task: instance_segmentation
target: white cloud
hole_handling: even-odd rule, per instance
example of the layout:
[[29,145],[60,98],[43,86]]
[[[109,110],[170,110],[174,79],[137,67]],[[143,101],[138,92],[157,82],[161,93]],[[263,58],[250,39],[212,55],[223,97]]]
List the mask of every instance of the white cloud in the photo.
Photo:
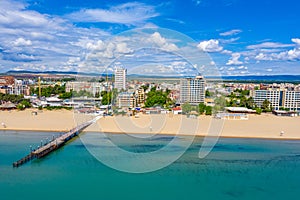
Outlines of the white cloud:
[[259,53],[256,57],[255,55],[255,60],[260,61],[293,61],[300,60],[300,48],[296,48],[291,50],[281,52],[279,53],[270,53],[272,54]]
[[237,38],[224,39],[220,39],[219,41],[224,44],[228,44],[233,43],[240,39],[240,37],[235,37]]
[[273,42],[264,42],[264,43],[253,45],[251,45],[247,46],[247,49],[255,49],[270,48],[281,48],[292,47],[295,45],[293,44],[285,44]]
[[240,65],[244,63],[241,61],[239,61],[239,59],[241,56],[241,54],[239,53],[233,53],[231,57],[226,64],[227,65]]
[[231,55],[232,53],[232,51],[228,50],[224,50],[220,53],[224,54],[228,54]]
[[229,31],[221,33],[220,32],[220,36],[230,36],[238,34],[242,32],[243,31],[238,29],[234,29]]
[[134,25],[143,24],[149,19],[158,16],[158,13],[155,12],[155,8],[152,6],[146,5],[142,3],[135,2],[131,2],[115,6],[114,6],[106,10],[104,9],[83,9],[79,11],[70,14],[66,16],[68,18],[73,21],[78,22],[102,22],[122,24],[129,25]]
[[200,42],[197,46],[199,49],[205,52],[219,52],[223,50],[223,46],[222,48],[219,44],[219,40],[210,39],[212,40],[204,41]]
[[147,42],[156,44],[158,46],[163,49],[163,50],[172,52],[173,51],[178,51],[178,48],[175,44],[168,42],[166,38],[162,37],[160,33],[158,32],[153,33],[148,39],[146,39]]
[[26,40],[23,38],[19,38],[12,43],[16,46],[31,46],[32,44],[31,40]]
[[255,55],[255,60],[261,61],[265,60],[263,61],[271,61],[274,59],[272,57],[267,55],[268,54],[260,53],[256,56]]
[[293,42],[300,46],[300,39],[298,38],[293,38],[292,41]]
[[118,43],[116,46],[116,51],[119,53],[127,54],[132,52],[134,51],[129,48],[128,47],[126,43]]
[[234,71],[235,69],[235,67],[232,67],[228,68],[228,71]]

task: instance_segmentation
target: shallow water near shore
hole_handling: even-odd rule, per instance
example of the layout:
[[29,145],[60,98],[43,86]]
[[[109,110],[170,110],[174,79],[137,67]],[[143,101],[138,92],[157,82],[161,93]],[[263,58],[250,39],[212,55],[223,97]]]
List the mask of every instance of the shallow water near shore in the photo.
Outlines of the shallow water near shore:
[[[88,151],[79,138],[73,140],[57,151],[42,159],[32,161],[19,168],[13,168],[12,163],[28,153],[30,144],[34,147],[40,144],[41,139],[50,138],[60,133],[45,132],[13,131],[0,131],[0,183],[1,199],[70,199],[183,199],[273,199],[297,199],[300,194],[300,141],[279,140],[243,139],[221,138],[210,154],[204,159],[198,159],[198,154],[203,138],[196,138],[193,144],[181,158],[169,166],[154,172],[143,174],[132,174],[117,171],[106,166],[93,157]],[[152,150],[168,142],[170,136],[158,137],[149,144],[134,144],[122,138],[122,135],[109,135],[125,149],[137,152]]]

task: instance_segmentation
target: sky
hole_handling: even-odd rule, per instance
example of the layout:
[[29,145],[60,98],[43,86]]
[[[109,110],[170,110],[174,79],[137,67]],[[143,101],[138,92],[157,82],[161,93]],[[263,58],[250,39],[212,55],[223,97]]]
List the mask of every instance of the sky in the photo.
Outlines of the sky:
[[[222,75],[255,75],[300,74],[300,2],[295,0],[181,0],[157,1],[153,0],[133,1],[116,0],[112,1],[100,0],[0,0],[0,72],[5,72],[9,70],[58,71],[101,71],[112,63],[131,68],[132,73],[145,73],[154,74],[175,71],[180,74],[191,73],[190,66],[217,71]],[[154,54],[152,49],[159,49],[158,53]],[[137,31],[141,29],[149,29],[149,31]]]

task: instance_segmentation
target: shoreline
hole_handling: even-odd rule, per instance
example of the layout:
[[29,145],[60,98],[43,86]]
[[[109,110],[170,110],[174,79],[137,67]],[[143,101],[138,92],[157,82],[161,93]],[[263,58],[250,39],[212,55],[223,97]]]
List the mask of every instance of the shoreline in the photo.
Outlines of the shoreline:
[[[212,120],[212,116],[201,116],[195,119],[188,119],[184,116],[180,115],[147,115],[141,114],[139,118],[115,116],[107,116],[100,119],[94,124],[84,130],[83,132],[100,132],[110,134],[140,134],[174,136],[185,136],[206,137]],[[249,120],[220,120],[225,122],[224,123],[218,137],[223,138],[258,139],[279,140],[300,140],[300,132],[297,128],[300,123],[300,117],[280,117],[269,114],[263,114],[261,115],[249,115]],[[6,128],[1,125],[0,131],[23,131],[46,132],[66,132],[82,122],[94,117],[89,115],[76,114],[72,111],[61,110],[57,111],[45,111],[39,112],[36,116],[31,114],[34,109],[28,109],[24,111],[0,111],[0,123],[5,122]],[[279,135],[281,131],[284,131],[283,137]],[[190,125],[184,123],[186,122],[192,123]],[[186,126],[184,129],[180,126]]]
[[[249,136],[224,136],[220,135],[219,138],[220,139],[252,139],[271,140],[285,140],[296,141],[300,141],[300,138],[295,138],[283,137],[277,136],[279,137],[269,137]],[[134,133],[114,132],[109,132],[91,131],[87,131],[83,130],[82,132],[83,134],[88,133],[99,133],[103,134],[120,135],[124,134],[125,135],[149,135],[149,133]],[[29,131],[36,132],[48,132],[59,133],[64,132],[66,131],[52,130],[30,130],[12,129],[0,129],[1,132],[5,132],[6,131],[10,132],[14,131],[19,132],[31,132]],[[168,133],[157,133],[159,134],[155,134],[155,136],[161,136],[170,137],[177,136],[184,137],[188,137],[192,136],[200,138],[204,138],[208,135],[201,134],[203,135],[195,135]],[[217,137],[215,136],[207,136],[210,137]]]

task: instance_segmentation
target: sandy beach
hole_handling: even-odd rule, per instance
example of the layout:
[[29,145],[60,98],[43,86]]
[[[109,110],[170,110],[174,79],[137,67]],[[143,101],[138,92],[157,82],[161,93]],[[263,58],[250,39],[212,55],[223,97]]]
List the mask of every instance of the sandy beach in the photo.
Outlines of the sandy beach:
[[[110,117],[110,116],[101,118],[97,123],[90,126],[84,131],[100,131],[112,133],[143,134],[169,134],[192,135],[202,136],[211,135],[225,137],[260,138],[283,139],[300,139],[300,130],[299,132],[300,117],[281,117],[270,114],[254,115],[250,115],[248,120],[216,120],[209,116],[201,116],[195,119],[187,118],[186,116],[169,114],[163,115],[146,115],[140,114],[138,118],[123,116]],[[49,111],[45,110],[41,111],[37,111],[37,116],[31,112],[37,110],[28,109],[24,111],[0,111],[0,130],[23,130],[46,131],[57,131],[61,132],[66,131],[74,127],[75,125],[93,118],[91,115],[76,114],[72,111],[63,110]],[[285,133],[281,136],[281,131]],[[5,127],[1,124],[4,123]]]

